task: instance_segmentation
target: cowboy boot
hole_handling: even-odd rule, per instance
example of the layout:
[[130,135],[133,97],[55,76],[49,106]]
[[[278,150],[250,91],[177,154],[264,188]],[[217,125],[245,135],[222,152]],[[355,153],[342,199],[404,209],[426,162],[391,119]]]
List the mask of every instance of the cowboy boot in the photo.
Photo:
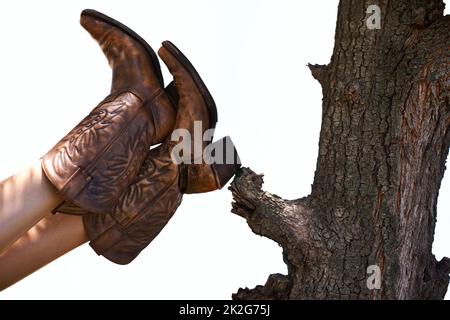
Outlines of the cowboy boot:
[[[120,199],[118,204],[110,214],[95,215],[89,214],[83,216],[85,230],[90,240],[90,245],[98,255],[102,255],[113,262],[120,264],[129,264],[158,235],[173,215],[180,204],[184,193],[207,192],[222,188],[232,177],[240,166],[238,155],[230,138],[226,137],[212,144],[206,142],[204,147],[216,152],[213,157],[205,157],[204,163],[196,164],[178,164],[173,158],[173,151],[179,143],[175,141],[168,141],[151,150],[139,174]],[[186,63],[187,59],[181,63],[171,60],[170,53],[163,53],[164,59],[174,76],[180,98],[178,109],[176,129],[194,130],[194,122],[205,120],[207,128],[215,124],[217,117],[214,101],[210,95],[208,100],[203,96],[210,93],[191,64]],[[223,154],[222,162],[218,154]],[[210,110],[216,113],[211,115]],[[223,162],[228,159],[232,161]]]
[[[83,216],[84,229],[90,241],[90,245],[96,253],[117,264],[127,264],[134,260],[142,250],[146,248],[162,230],[172,217],[181,203],[183,195],[183,187],[180,182],[185,179],[181,167],[172,161],[171,153],[174,143],[169,141],[151,150],[139,173],[124,195],[119,200],[118,204],[110,214],[88,214]],[[230,171],[226,169],[227,175],[222,176],[219,168],[217,177],[220,184],[225,184],[231,178]],[[220,148],[228,138],[224,138],[211,145],[217,144]],[[218,187],[211,186],[208,191]],[[225,165],[216,164],[218,168]],[[232,153],[237,154],[234,148]]]
[[76,127],[42,158],[42,167],[47,177],[61,195],[68,201],[84,209],[94,213],[111,212],[119,197],[137,174],[147,154],[148,146],[162,142],[170,133],[175,123],[176,111],[163,89],[163,81],[158,60],[155,54],[148,44],[134,32],[120,23],[102,14],[92,10],[85,10],[81,15],[81,24],[100,45],[113,71],[111,94],[102,102]]
[[[183,193],[203,193],[222,188],[240,167],[240,160],[237,154],[232,154],[235,148],[229,139],[222,140],[224,149],[211,148],[210,144],[214,134],[209,134],[209,140],[203,139],[206,130],[214,129],[218,119],[216,106],[213,98],[197,71],[184,54],[171,42],[165,40],[158,53],[172,74],[179,96],[178,110],[176,124],[176,129],[183,129],[189,133],[190,140],[183,137],[182,143],[175,147],[173,151],[178,153],[178,146],[184,154],[180,158],[173,154],[171,155],[181,161],[182,180],[181,181]],[[220,153],[219,161],[208,161],[204,158],[205,152],[209,149]],[[199,123],[201,124],[200,131],[196,128]],[[186,158],[186,148],[189,152]],[[197,155],[196,150],[201,150]],[[224,159],[224,154],[229,159]],[[214,147],[219,146],[217,143]]]

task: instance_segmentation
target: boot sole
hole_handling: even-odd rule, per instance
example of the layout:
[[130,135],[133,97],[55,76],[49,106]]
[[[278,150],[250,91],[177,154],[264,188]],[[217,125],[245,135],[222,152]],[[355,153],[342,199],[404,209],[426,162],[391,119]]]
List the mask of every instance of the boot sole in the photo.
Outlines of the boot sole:
[[174,44],[169,41],[164,41],[162,44],[164,48],[168,50],[186,69],[194,81],[194,82],[201,93],[204,99],[209,110],[210,118],[210,128],[215,128],[216,124],[218,120],[218,114],[216,105],[212,96],[198,73],[195,68],[187,58]]
[[164,87],[164,82],[159,61],[157,55],[149,44],[141,37],[135,32],[125,25],[118,21],[104,14],[92,9],[86,9],[82,11],[81,15],[84,15],[92,17],[111,25],[119,29],[138,42],[148,53],[150,57],[151,63],[155,70],[156,75],[160,84],[163,89]]

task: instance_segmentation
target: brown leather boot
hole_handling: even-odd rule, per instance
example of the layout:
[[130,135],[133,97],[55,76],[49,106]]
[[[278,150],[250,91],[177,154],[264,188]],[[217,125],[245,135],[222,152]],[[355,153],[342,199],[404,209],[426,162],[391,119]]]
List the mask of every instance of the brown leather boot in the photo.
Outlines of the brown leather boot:
[[108,60],[113,72],[111,94],[128,89],[145,100],[145,107],[153,116],[156,134],[153,144],[161,143],[172,131],[174,127],[176,112],[174,104],[168,103],[174,99],[176,103],[177,95],[171,84],[164,90],[164,82],[159,61],[157,55],[147,42],[131,29],[119,22],[95,10],[87,9],[82,12],[80,20],[81,24],[99,44]]
[[147,154],[149,146],[163,141],[173,129],[176,113],[169,99],[163,89],[163,82],[157,57],[149,45],[131,30],[113,19],[92,10],[85,10],[81,16],[81,24],[99,43],[113,70],[112,93],[102,102],[75,128],[42,158],[42,167],[48,178],[65,199],[93,213],[104,213],[112,211],[118,198],[136,175]]
[[[179,98],[177,118],[175,127],[178,129],[184,129],[190,133],[191,140],[188,144],[191,148],[190,162],[181,164],[182,180],[181,184],[183,193],[201,193],[215,190],[223,187],[240,167],[240,161],[229,138],[224,140],[223,147],[226,149],[222,151],[222,155],[228,154],[231,161],[224,159],[219,163],[207,164],[203,158],[205,149],[209,146],[210,142],[202,139],[206,130],[215,128],[217,121],[217,109],[213,98],[200,76],[194,67],[186,57],[175,45],[166,40],[158,52],[161,58],[167,66],[174,78],[175,85],[178,90]],[[200,144],[201,154],[202,159],[198,160],[194,149],[196,144]],[[202,128],[201,137],[196,136],[195,122],[200,123]],[[234,155],[229,155],[234,151]],[[185,144],[186,140],[181,143]]]

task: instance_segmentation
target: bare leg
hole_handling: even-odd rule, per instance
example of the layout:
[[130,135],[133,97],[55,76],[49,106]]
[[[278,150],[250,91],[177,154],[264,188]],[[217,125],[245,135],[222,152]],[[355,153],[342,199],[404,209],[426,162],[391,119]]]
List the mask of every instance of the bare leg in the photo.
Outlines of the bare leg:
[[47,179],[41,168],[40,161],[36,161],[34,164],[22,172],[0,182],[0,253],[6,249],[13,243],[23,234],[32,227],[61,202],[63,201],[58,195],[52,185]]
[[0,255],[0,291],[19,281],[44,266],[68,252],[88,241],[84,228],[82,218],[78,216],[71,216],[60,214],[55,215],[49,214],[12,245],[9,249]]

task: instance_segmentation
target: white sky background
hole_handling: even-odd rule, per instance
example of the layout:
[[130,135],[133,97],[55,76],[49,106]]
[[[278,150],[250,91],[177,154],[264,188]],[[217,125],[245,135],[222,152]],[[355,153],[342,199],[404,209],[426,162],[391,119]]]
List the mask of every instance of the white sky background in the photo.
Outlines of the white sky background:
[[[297,1],[254,0],[212,1],[205,0],[173,1],[86,1],[18,1],[0,3],[1,50],[0,55],[0,180],[13,174],[44,154],[108,94],[111,73],[106,61],[97,45],[78,23],[79,14],[83,8],[92,8],[103,12],[125,23],[139,33],[157,50],[162,40],[170,39],[191,59],[213,94],[219,109],[219,120],[215,138],[230,135],[238,148],[243,164],[266,176],[264,189],[290,199],[309,195],[316,163],[321,115],[321,90],[306,66],[307,62],[324,64],[329,62],[333,46],[338,0]],[[271,273],[286,273],[280,247],[270,240],[254,235],[243,219],[231,213],[231,193],[226,189],[214,193],[185,197],[181,206],[167,227],[135,261],[127,266],[117,266],[98,256],[86,244],[0,294],[0,299],[32,298],[49,299],[81,298],[164,299],[228,299],[239,287],[263,285]],[[441,192],[435,247],[436,257],[450,256],[450,199],[450,179],[447,173]],[[167,84],[170,78],[165,69]]]

